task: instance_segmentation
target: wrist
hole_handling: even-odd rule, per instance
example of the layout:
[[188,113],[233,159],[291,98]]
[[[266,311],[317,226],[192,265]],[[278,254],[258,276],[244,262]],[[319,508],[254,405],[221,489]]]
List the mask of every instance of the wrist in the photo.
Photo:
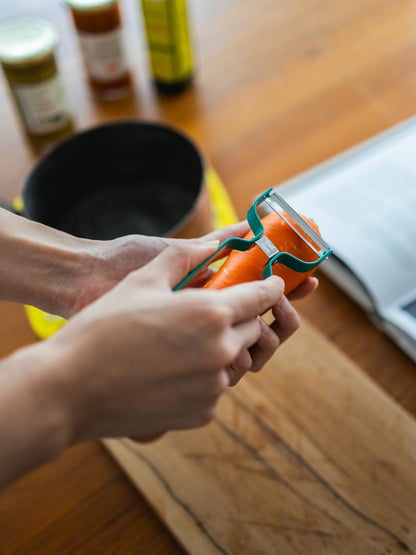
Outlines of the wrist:
[[2,458],[0,462],[0,487],[15,479],[34,468],[58,457],[71,443],[72,437],[71,416],[61,394],[62,389],[54,375],[61,374],[60,362],[45,341],[18,351],[0,363],[0,439],[2,447]]
[[33,258],[28,261],[30,268],[23,291],[27,294],[27,299],[22,302],[30,304],[47,312],[67,318],[72,314],[72,307],[77,296],[82,288],[83,275],[87,274],[91,263],[91,258],[86,249],[81,248],[77,245],[70,247],[53,246],[42,244],[38,252],[33,254]]
[[61,245],[55,246],[42,245],[41,259],[33,263],[34,273],[34,288],[30,292],[33,301],[25,304],[31,304],[47,312],[67,318],[74,313],[74,306],[78,297],[85,287],[85,283],[92,271],[95,261],[89,249],[89,241],[75,238],[71,245]]
[[76,237],[63,232],[6,212],[1,210],[0,229],[0,247],[4,263],[0,269],[0,290],[2,299],[32,305],[51,313],[66,317],[72,314],[71,308],[77,295],[82,288],[82,284],[95,262],[94,252],[99,252],[94,246],[96,242]]
[[[83,365],[88,362],[88,355],[83,346],[85,334],[81,326],[79,330],[81,337],[67,336],[60,338],[63,329],[47,340],[37,344],[37,352],[38,368],[33,374],[33,389],[38,392],[39,401],[48,409],[50,427],[53,432],[53,447],[57,454],[69,447],[84,440],[83,431],[87,417],[88,410],[93,402],[93,396],[88,395],[89,385],[88,374]],[[68,322],[64,327],[70,326]]]
[[15,355],[20,367],[24,370],[27,380],[27,387],[33,399],[33,410],[40,414],[48,441],[49,458],[55,458],[72,443],[72,417],[65,397],[66,367],[61,355],[50,341],[42,341],[19,351]]

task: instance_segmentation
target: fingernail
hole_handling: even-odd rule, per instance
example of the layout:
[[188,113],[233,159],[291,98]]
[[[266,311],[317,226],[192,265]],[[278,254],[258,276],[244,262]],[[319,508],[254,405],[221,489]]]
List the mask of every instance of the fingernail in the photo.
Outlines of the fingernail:
[[213,250],[219,247],[219,240],[213,240],[211,241],[205,242],[200,244],[201,248],[208,249],[206,248],[210,248]]
[[[273,275],[266,279],[271,279],[276,281],[276,284],[279,283],[280,283],[280,286],[284,288],[285,287],[285,283],[283,279],[279,276]],[[278,282],[277,281],[278,279]]]

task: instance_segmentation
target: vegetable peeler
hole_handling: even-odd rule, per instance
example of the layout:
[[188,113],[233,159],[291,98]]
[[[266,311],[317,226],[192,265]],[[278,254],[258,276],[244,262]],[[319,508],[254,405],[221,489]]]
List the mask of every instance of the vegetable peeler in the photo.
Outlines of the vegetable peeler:
[[[332,249],[312,227],[278,194],[271,187],[254,201],[247,214],[247,220],[254,235],[253,239],[230,238],[221,243],[218,248],[183,279],[173,290],[178,291],[187,284],[203,267],[211,262],[222,249],[227,249],[246,251],[255,244],[266,254],[268,260],[263,269],[262,274],[264,280],[273,274],[273,264],[280,263],[297,272],[308,272],[315,268],[332,253]],[[264,227],[258,212],[260,205],[264,205],[262,209],[266,212],[271,210],[284,220],[287,225],[308,245],[316,255],[317,259],[309,262],[302,260],[287,252],[281,252],[264,233]],[[292,222],[298,225],[303,234],[294,226]]]

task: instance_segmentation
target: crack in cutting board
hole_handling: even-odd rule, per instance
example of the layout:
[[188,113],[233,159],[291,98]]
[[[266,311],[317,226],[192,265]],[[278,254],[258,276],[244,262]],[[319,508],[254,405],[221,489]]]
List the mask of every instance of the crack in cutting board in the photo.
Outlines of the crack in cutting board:
[[272,554],[391,555],[416,553],[416,421],[386,394],[309,323],[304,320],[298,333],[277,351],[275,356],[261,373],[249,375],[221,399],[216,418],[211,424],[198,430],[170,433],[153,444],[139,444],[127,439],[108,439],[103,441],[106,448],[189,553],[199,555],[224,553],[243,555]]

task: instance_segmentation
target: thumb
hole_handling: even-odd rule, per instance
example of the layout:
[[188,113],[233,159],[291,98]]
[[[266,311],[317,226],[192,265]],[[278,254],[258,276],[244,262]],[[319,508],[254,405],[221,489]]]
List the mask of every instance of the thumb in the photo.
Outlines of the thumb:
[[168,247],[151,262],[148,265],[154,274],[162,277],[163,282],[167,284],[168,287],[172,289],[193,270],[215,251],[219,245],[218,239],[203,243],[186,243],[176,244]]

